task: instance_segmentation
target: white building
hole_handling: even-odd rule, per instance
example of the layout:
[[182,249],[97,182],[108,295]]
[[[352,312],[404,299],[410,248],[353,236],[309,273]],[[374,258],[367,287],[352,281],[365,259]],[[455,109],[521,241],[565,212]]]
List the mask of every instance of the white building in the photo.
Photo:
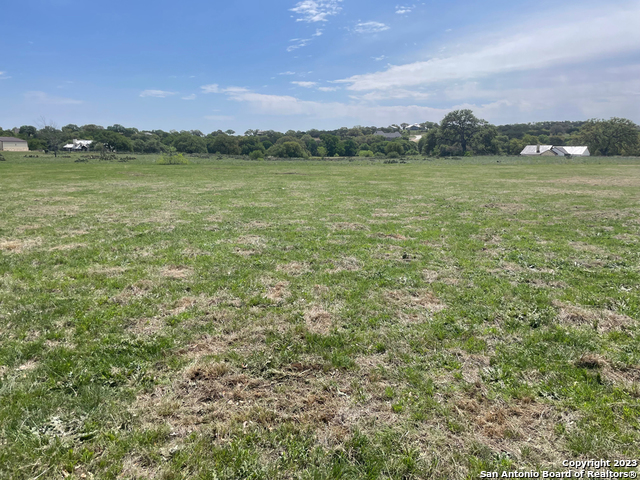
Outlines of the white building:
[[63,146],[63,150],[70,151],[87,151],[93,142],[92,140],[80,140],[74,139],[72,144],[68,144]]
[[13,137],[0,137],[0,151],[19,151],[17,152],[25,151],[29,151],[28,144],[26,140],[21,139]]
[[542,145],[527,145],[522,151],[520,155],[527,156],[564,156],[568,155],[575,156],[591,156],[587,146],[564,146]]

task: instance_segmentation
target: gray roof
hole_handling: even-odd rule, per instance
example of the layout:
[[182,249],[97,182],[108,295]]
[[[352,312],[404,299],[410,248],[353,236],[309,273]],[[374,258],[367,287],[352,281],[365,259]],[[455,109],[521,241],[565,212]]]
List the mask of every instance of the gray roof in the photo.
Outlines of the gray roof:
[[383,136],[388,139],[399,138],[402,136],[401,134],[397,132],[391,133],[387,133],[380,131],[378,131],[374,134],[376,135]]
[[0,137],[0,142],[23,142],[27,143],[27,141],[25,140],[13,137]]

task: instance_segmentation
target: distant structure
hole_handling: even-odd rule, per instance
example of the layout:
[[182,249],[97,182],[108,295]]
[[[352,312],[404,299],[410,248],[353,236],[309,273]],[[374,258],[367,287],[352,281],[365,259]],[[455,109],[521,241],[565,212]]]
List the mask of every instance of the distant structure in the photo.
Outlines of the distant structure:
[[405,130],[412,131],[417,131],[424,130],[424,128],[419,124],[414,124],[406,127]]
[[386,133],[382,131],[378,130],[380,131],[376,131],[374,135],[386,137],[384,138],[388,140],[392,139],[399,138],[403,135],[397,132],[391,133]]
[[564,156],[568,155],[575,156],[591,156],[587,146],[564,146],[542,145],[527,145],[519,155],[526,156]]
[[73,151],[88,151],[90,146],[94,142],[91,140],[81,140],[73,139],[73,143],[62,146],[63,150],[72,152]]
[[13,137],[0,137],[0,151],[14,151],[18,152],[25,151],[29,151],[28,144],[26,140],[21,139]]

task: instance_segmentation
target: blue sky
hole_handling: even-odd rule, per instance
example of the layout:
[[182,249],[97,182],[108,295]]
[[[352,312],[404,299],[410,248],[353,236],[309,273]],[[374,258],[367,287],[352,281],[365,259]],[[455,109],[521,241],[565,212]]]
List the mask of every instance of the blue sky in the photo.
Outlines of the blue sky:
[[285,130],[438,121],[451,109],[471,107],[478,116],[496,124],[549,120],[577,120],[618,116],[640,121],[640,2],[627,2],[475,1],[463,0],[395,3],[357,0],[294,0],[223,2],[194,0],[172,1],[140,1],[22,0],[11,5],[11,13],[0,20],[2,52],[0,66],[0,125],[4,128],[37,123],[43,118],[60,126],[70,123],[133,126],[142,129],[199,129],[206,133],[228,127],[241,133],[250,128]]

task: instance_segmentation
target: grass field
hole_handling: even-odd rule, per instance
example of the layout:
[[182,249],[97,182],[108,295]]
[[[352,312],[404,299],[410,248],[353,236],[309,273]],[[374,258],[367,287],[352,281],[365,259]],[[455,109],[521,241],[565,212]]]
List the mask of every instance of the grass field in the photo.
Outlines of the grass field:
[[490,158],[384,165],[381,160],[345,162],[260,162],[194,159],[191,165],[159,166],[151,156],[124,163],[74,163],[74,158],[25,158],[20,154],[5,154],[0,170],[0,479],[88,478],[235,479],[245,478],[476,479],[481,471],[560,469],[562,459],[640,458],[640,159],[597,159],[562,160]]

